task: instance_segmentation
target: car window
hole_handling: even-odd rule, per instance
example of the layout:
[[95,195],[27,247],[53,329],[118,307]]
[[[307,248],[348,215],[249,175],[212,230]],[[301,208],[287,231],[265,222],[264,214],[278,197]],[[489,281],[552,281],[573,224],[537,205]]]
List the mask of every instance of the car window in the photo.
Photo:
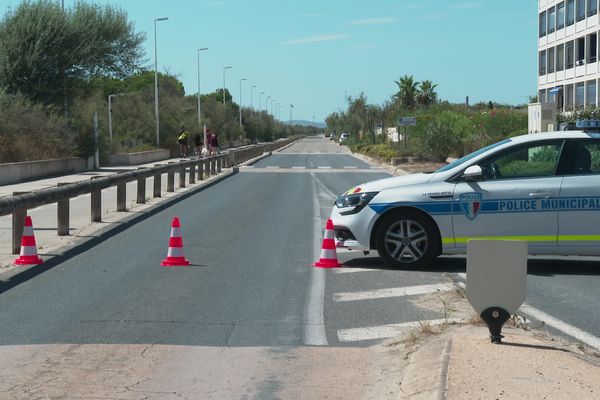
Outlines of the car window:
[[485,160],[478,164],[482,167],[484,180],[490,180],[538,177],[554,176],[563,141],[550,143],[534,143],[517,147]]
[[464,163],[492,149],[500,146],[507,143],[511,142],[511,139],[504,139],[504,140],[482,148],[471,153],[450,163],[434,172],[442,172],[447,171]]
[[572,162],[572,168],[569,174],[600,174],[600,141],[596,140],[588,140],[584,141],[579,141],[573,154],[575,158]]

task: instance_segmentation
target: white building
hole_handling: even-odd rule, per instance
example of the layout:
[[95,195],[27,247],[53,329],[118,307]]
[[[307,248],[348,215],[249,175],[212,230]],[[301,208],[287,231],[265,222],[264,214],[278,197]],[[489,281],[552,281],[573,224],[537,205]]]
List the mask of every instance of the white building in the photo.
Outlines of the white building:
[[538,59],[538,90],[539,100],[542,104],[555,103],[555,110],[564,110],[573,106],[598,105],[598,88],[600,76],[598,58],[599,49],[598,34],[600,30],[600,17],[598,11],[598,0],[539,0],[538,6],[539,30]]

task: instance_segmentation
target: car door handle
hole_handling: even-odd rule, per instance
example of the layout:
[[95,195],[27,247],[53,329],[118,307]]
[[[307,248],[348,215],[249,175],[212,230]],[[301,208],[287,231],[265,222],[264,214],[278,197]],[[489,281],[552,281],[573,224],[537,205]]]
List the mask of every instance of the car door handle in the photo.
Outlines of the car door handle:
[[536,198],[546,198],[553,197],[555,194],[551,192],[545,192],[541,191],[539,192],[535,192],[529,193],[529,197]]

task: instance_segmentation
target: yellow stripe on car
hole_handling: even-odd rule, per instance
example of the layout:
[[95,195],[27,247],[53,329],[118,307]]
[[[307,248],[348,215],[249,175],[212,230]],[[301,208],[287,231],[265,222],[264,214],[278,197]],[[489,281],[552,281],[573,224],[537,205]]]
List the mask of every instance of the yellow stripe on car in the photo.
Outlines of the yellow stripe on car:
[[470,240],[521,240],[531,242],[547,242],[566,241],[600,241],[600,235],[561,235],[557,236],[489,236],[469,237],[447,238],[442,238],[442,244],[448,245],[451,244],[466,244]]

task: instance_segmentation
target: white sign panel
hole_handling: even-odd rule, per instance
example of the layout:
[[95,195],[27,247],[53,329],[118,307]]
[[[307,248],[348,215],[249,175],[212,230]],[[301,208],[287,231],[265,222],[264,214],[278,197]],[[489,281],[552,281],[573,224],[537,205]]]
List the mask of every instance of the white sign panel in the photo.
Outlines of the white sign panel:
[[491,307],[500,307],[512,315],[517,311],[526,298],[527,282],[527,259],[528,251],[527,242],[520,241],[470,240],[467,246],[467,283],[466,287],[467,297],[474,309],[480,314],[485,310]]
[[416,117],[400,117],[399,120],[399,126],[416,126]]

